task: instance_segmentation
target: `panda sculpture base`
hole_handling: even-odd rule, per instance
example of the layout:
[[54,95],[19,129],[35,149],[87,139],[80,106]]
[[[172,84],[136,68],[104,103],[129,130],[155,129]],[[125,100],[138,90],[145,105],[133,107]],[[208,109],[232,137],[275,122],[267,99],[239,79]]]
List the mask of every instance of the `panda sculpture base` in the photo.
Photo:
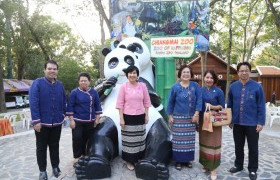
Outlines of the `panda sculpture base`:
[[[111,168],[110,163],[114,157],[118,154],[118,137],[117,130],[114,123],[109,117],[103,117],[102,123],[98,126],[87,145],[88,149],[87,152],[87,156],[80,158],[80,159],[75,167],[76,169],[77,179],[97,179],[106,178],[111,176]],[[170,161],[171,151],[170,131],[167,126],[166,122],[162,119],[158,119],[153,125],[149,131],[146,138],[146,148],[144,158],[136,164],[135,169],[136,177],[147,180],[162,179],[169,179],[169,171],[167,165]]]

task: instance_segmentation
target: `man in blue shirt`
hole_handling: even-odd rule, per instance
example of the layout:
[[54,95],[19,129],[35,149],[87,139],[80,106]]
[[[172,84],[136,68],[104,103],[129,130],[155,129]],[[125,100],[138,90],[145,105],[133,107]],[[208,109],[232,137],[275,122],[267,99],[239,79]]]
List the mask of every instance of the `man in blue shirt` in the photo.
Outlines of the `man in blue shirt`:
[[30,104],[31,113],[32,119],[32,123],[34,127],[36,139],[36,149],[37,161],[39,168],[40,172],[39,177],[40,180],[48,179],[46,170],[47,164],[47,146],[49,146],[50,158],[54,176],[57,177],[59,176],[61,172],[59,168],[59,143],[61,132],[61,128],[64,121],[65,114],[66,110],[65,93],[64,88],[61,82],[55,79],[58,73],[58,66],[56,62],[52,60],[50,60],[45,63],[44,70],[45,77],[39,78],[33,81],[32,85],[29,90]]
[[249,178],[253,180],[257,179],[258,159],[258,147],[259,133],[263,128],[265,124],[265,98],[263,89],[260,83],[258,83],[250,78],[251,66],[248,62],[243,62],[238,64],[237,69],[239,77],[239,81],[232,83],[229,90],[228,99],[227,103],[229,108],[232,108],[232,112],[233,134],[235,145],[235,156],[236,154],[235,165],[229,170],[232,174],[243,170],[244,156],[244,151],[245,139],[247,138],[248,147],[249,151],[249,161],[248,166],[249,174]]

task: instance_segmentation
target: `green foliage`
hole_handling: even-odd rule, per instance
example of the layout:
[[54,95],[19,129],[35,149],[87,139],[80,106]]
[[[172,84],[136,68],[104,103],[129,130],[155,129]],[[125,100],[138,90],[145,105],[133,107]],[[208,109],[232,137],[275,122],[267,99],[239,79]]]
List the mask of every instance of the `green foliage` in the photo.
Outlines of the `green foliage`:
[[92,80],[90,81],[92,82],[91,84],[97,80],[98,74],[96,70],[89,66],[85,66],[74,60],[63,60],[59,62],[59,70],[58,79],[61,80],[65,88],[66,92],[66,94],[69,94],[71,91],[73,89],[77,87],[78,87],[78,82],[77,78],[79,73],[84,72],[88,72],[91,76]]
[[[274,23],[274,18],[270,11],[264,21],[264,23],[260,30],[255,42],[252,47],[252,54],[250,57],[249,51],[250,44],[253,42],[255,34],[259,25],[267,10],[267,7],[265,1],[257,0],[250,0],[246,2],[242,0],[235,0],[233,4],[233,26],[232,30],[233,36],[231,56],[231,64],[234,64],[242,60],[242,56],[244,49],[244,31],[246,27],[246,36],[245,43],[246,47],[245,52],[245,57],[249,56],[249,61],[253,61],[258,64],[264,62],[273,65],[277,65],[276,58],[266,55],[267,53],[275,56],[278,55],[277,50],[272,44],[276,44],[275,39],[280,39],[280,35],[279,34]],[[229,40],[229,4],[230,0],[225,0],[216,3],[213,9],[211,9],[211,24],[213,28],[211,34],[210,41],[211,45],[210,49],[221,57],[226,59],[226,55],[228,51]],[[248,25],[245,24],[248,19]],[[279,13],[279,7],[278,10]]]

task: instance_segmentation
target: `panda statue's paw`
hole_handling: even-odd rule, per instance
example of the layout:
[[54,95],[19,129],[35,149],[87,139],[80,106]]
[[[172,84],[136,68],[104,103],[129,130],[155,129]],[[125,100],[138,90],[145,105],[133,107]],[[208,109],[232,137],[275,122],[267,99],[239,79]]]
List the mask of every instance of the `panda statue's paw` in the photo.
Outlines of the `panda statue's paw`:
[[104,159],[98,157],[84,156],[86,157],[81,157],[79,160],[75,165],[75,170],[77,177],[77,179],[97,179],[106,178],[111,176],[111,171],[110,162]]
[[143,159],[138,162],[135,167],[135,170],[137,178],[139,178],[147,180],[154,180],[158,179],[163,180],[167,180],[169,177],[169,171],[167,165],[160,163],[156,160],[147,160]]

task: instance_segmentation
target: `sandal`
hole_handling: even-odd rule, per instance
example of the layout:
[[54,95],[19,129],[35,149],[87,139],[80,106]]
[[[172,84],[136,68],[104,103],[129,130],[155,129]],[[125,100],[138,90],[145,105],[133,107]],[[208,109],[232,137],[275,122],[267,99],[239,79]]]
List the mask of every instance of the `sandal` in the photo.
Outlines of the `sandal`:
[[216,180],[217,178],[217,174],[215,170],[211,171],[211,177],[210,175],[211,179],[212,180]]
[[205,173],[209,171],[209,169],[204,167],[200,170],[204,173]]
[[182,169],[182,165],[180,163],[176,163],[175,165],[175,169],[176,169],[180,171]]
[[192,162],[187,162],[186,165],[187,168],[192,168],[193,167],[191,163]]
[[128,162],[127,163],[127,168],[132,171],[133,169],[134,171],[134,165]]

